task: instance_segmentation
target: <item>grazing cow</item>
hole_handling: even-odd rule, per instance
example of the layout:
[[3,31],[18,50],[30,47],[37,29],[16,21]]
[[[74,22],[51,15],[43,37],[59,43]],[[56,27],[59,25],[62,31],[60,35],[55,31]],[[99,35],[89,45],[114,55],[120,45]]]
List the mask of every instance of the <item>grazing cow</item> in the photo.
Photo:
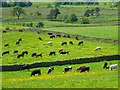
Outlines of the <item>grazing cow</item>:
[[24,54],[19,54],[17,57],[17,58],[24,57]]
[[79,45],[83,45],[83,41],[81,41],[77,44]]
[[107,68],[108,63],[106,62],[105,61],[103,68]]
[[58,34],[55,36],[60,37],[62,36]]
[[70,38],[70,35],[67,35],[68,38]]
[[81,72],[80,70],[81,73],[86,71],[89,72],[90,68],[91,67],[85,67],[81,68]]
[[42,38],[41,37],[37,38],[42,41]]
[[69,66],[64,68],[64,73],[69,72],[67,71],[72,71],[72,66]]
[[14,50],[13,54],[14,53],[18,53],[18,50]]
[[21,42],[22,40],[22,38],[20,38],[19,37],[18,42]]
[[97,47],[93,50],[96,51],[101,50],[101,47]]
[[55,35],[50,35],[50,38],[55,38]]
[[73,42],[71,41],[69,41],[69,44],[73,45]]
[[86,66],[79,66],[76,70],[76,71],[80,70],[84,67]]
[[19,45],[20,42],[18,41],[17,40],[16,45]]
[[48,35],[53,35],[53,33],[51,32],[49,32]]
[[35,74],[41,75],[41,70],[34,70],[32,71],[30,76],[34,76],[33,75],[35,76]]
[[29,51],[24,51],[22,52],[23,56],[25,53],[27,56],[28,52]]
[[23,30],[19,30],[19,32],[23,32]]
[[42,56],[41,52],[40,54],[38,54],[37,53],[36,58],[38,57],[42,57]]
[[65,50],[62,48],[60,50],[59,48],[59,53]]
[[74,38],[77,40],[79,40],[77,36]]
[[110,65],[109,70],[118,69],[118,64],[112,64],[114,65]]
[[54,71],[54,67],[50,67],[48,70],[47,74],[49,74]]
[[54,55],[55,57],[55,51],[51,51],[49,54],[49,56]]
[[33,57],[37,55],[35,52],[34,53],[33,52],[31,56]]
[[4,47],[9,47],[9,44],[5,44]]
[[59,53],[63,55],[64,54],[69,54],[69,51],[62,51]]
[[9,53],[8,49],[6,52],[5,50],[2,54],[2,56],[6,54],[10,54]]
[[20,71],[28,69],[26,70],[31,71],[29,70],[29,66],[30,65],[27,64],[23,65],[20,69]]
[[3,29],[3,33],[6,33],[8,31],[4,30]]
[[48,45],[52,46],[52,42],[47,42],[47,46]]
[[67,45],[67,42],[62,42],[61,46],[62,45]]

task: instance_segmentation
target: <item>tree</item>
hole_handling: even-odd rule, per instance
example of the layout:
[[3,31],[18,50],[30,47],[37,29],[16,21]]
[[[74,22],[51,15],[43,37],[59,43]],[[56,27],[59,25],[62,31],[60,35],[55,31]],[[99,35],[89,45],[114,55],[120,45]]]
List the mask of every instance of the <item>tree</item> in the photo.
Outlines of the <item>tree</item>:
[[23,8],[18,6],[15,6],[12,10],[12,14],[13,16],[17,16],[18,18],[18,20],[21,14],[25,14],[25,12]]
[[37,28],[43,27],[45,25],[41,22],[38,22],[36,25]]
[[51,20],[56,19],[58,15],[59,13],[60,15],[60,12],[58,8],[54,8],[56,9],[51,9],[51,10],[47,18]]
[[91,12],[92,11],[88,9],[88,10],[85,11],[84,16],[89,17]]

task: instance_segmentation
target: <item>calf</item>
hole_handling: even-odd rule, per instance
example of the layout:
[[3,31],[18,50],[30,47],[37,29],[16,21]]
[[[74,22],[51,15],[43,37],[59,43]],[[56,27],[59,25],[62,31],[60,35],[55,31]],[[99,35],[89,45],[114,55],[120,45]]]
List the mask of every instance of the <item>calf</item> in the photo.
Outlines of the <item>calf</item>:
[[49,56],[54,55],[55,57],[55,51],[51,51],[49,54]]
[[24,54],[19,54],[17,57],[17,58],[24,57]]
[[4,47],[9,47],[9,44],[5,44]]
[[38,54],[37,53],[36,58],[38,57],[42,57],[42,54]]
[[85,67],[81,68],[81,72],[80,70],[81,73],[86,71],[89,72],[90,68],[91,67]]
[[69,41],[69,44],[73,45],[73,42],[71,41]]
[[72,66],[69,66],[64,68],[64,73],[69,72],[67,71],[72,71]]
[[69,51],[62,51],[59,53],[63,55],[64,54],[69,54]]
[[20,69],[20,71],[28,69],[26,70],[31,71],[29,70],[29,66],[30,65],[27,64],[23,65]]
[[118,69],[118,64],[112,64],[114,65],[110,65],[109,70]]
[[2,56],[6,54],[10,54],[9,53],[8,49],[6,52],[5,50],[2,54]]
[[83,45],[83,41],[81,41],[77,44],[79,45]]
[[33,57],[37,55],[35,52],[34,53],[33,52],[31,56]]
[[49,74],[54,71],[54,67],[50,67],[52,68],[49,68],[47,74]]
[[34,70],[32,71],[30,76],[34,76],[33,75],[35,76],[35,74],[41,75],[41,70]]
[[62,45],[67,45],[67,42],[62,42],[61,46]]
[[18,53],[18,50],[14,50],[13,54],[14,53]]

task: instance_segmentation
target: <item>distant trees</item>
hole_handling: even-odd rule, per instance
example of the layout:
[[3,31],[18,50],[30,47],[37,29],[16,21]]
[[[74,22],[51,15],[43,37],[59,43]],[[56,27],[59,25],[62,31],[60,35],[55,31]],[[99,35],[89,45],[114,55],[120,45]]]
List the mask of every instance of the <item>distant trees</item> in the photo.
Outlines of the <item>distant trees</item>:
[[24,7],[30,7],[32,4],[32,2],[2,2],[2,7],[13,7],[17,6]]
[[56,2],[59,3],[61,5],[99,5],[99,2],[91,2],[85,1],[87,2]]
[[74,23],[78,21],[78,19],[76,15],[75,14],[71,14],[69,15],[65,15],[63,19],[64,22],[69,23]]
[[18,18],[18,20],[21,14],[25,14],[25,12],[23,8],[18,6],[16,6],[12,9],[11,13],[13,16],[17,16]]
[[37,28],[43,27],[44,25],[44,23],[40,22],[39,21],[36,25]]
[[97,7],[94,9],[90,9],[92,10],[88,9],[86,10],[84,14],[85,17],[94,16],[94,15],[99,16],[100,14],[100,9],[101,8]]
[[52,20],[57,18],[58,14],[60,14],[60,12],[58,8],[54,8],[56,9],[51,9],[49,15],[47,16],[47,20],[48,19]]

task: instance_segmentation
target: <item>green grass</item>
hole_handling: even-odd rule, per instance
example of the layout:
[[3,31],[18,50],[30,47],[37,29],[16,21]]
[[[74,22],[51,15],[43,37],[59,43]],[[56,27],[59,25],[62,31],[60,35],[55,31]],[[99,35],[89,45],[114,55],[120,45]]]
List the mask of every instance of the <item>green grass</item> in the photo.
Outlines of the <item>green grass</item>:
[[[37,34],[37,32],[21,32],[23,33],[15,32],[10,32],[6,33],[3,33],[2,36],[2,51],[9,50],[10,52],[10,54],[2,57],[2,61],[3,65],[6,64],[18,64],[38,62],[52,61],[59,60],[64,60],[73,58],[88,57],[98,56],[105,55],[109,55],[118,54],[118,45],[114,44],[109,44],[100,42],[96,42],[84,40],[84,45],[79,46],[77,45],[80,40],[78,41],[73,38],[68,38],[58,37],[51,39],[50,39],[48,35],[44,33],[40,34]],[[19,54],[24,50],[28,50],[29,54],[27,56],[26,54],[24,58],[17,59],[17,54],[13,54],[13,51],[17,49],[18,51],[19,49]],[[62,48],[67,51],[70,51],[70,55],[60,55],[58,52],[60,48]],[[42,59],[40,56],[39,58],[31,57],[32,52],[40,53],[44,54],[43,55]],[[70,42],[68,41],[73,41],[74,45],[71,45],[61,46],[62,41],[63,42],[65,41]],[[18,45],[15,44],[16,42],[19,38],[23,38],[23,41]],[[49,56],[49,52],[52,51],[56,51],[56,56]],[[100,51],[95,52],[94,49],[98,46],[99,46],[103,49]],[[50,41],[54,42],[53,43],[53,46],[49,46],[45,44]],[[39,36],[43,38],[43,41],[39,41],[38,38]],[[4,46],[7,42],[10,46],[11,47],[4,47]]]
[[[92,63],[80,64],[72,65],[72,72],[69,72],[65,74],[63,72],[64,67],[69,65],[59,66],[54,66],[55,69],[54,72],[49,75],[47,75],[47,69],[49,68],[38,68],[42,70],[42,75],[40,76],[36,75],[34,78],[34,76],[30,77],[30,73],[32,73],[28,71],[24,71],[6,72],[2,72],[2,87],[7,88],[118,88],[118,70],[109,71],[108,69],[103,69],[103,66],[104,62],[94,62],[96,63]],[[76,71],[76,68],[79,66],[83,66],[81,65],[89,66],[90,68],[90,72],[81,73]],[[109,61],[109,64],[114,64],[118,63],[118,61]],[[34,70],[33,68],[31,71]]]

